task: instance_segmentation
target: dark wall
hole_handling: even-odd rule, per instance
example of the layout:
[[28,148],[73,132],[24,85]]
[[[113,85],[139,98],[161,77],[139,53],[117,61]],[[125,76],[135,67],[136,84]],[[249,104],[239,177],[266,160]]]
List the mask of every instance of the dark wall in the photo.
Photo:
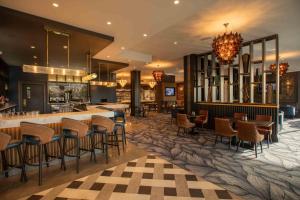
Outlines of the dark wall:
[[[41,83],[45,84],[46,90],[47,92],[47,82],[48,78],[47,75],[43,74],[24,73],[21,67],[11,66],[9,66],[9,82],[8,93],[8,97],[10,100],[10,102],[17,104],[17,108],[19,111],[20,107],[19,103],[20,101],[20,97],[21,99],[19,92],[21,92],[21,87],[20,89],[22,83]],[[47,107],[45,112],[47,112],[49,108],[48,103],[48,94],[46,93],[45,101],[44,104],[48,106],[45,107]]]
[[296,107],[296,109],[300,110],[300,80],[299,82],[300,76],[300,72],[290,72],[280,77],[280,105],[292,105]]
[[0,58],[0,96],[3,95],[7,96],[7,89],[6,91],[7,87],[6,89],[8,82],[8,67],[6,63]]
[[101,99],[107,99],[108,102],[116,102],[117,98],[116,97],[116,87],[110,87],[112,88],[101,86],[90,86],[90,91],[91,101],[92,103],[96,103],[101,102]]

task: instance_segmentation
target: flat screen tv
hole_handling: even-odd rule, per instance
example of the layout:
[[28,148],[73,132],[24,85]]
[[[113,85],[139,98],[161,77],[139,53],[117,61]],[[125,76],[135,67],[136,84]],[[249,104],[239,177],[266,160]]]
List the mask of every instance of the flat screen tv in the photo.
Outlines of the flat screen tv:
[[165,90],[165,96],[175,96],[175,87],[166,87]]

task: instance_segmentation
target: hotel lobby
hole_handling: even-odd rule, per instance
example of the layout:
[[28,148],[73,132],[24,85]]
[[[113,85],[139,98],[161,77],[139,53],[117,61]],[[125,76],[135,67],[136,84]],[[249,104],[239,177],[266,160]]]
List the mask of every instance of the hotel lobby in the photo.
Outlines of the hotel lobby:
[[132,0],[128,1],[114,0],[67,1],[63,0],[0,0],[0,199],[41,200],[79,199],[100,200],[194,200],[199,199],[216,200],[220,199],[253,200],[300,199],[300,44],[299,37],[300,33],[299,18],[300,0],[213,1],[205,0]]

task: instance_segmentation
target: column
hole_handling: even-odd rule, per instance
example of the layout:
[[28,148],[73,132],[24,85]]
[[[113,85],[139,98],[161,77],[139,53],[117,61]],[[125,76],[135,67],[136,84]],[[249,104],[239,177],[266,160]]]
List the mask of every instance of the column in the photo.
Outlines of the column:
[[136,111],[139,111],[135,108],[139,108],[141,104],[140,99],[140,71],[134,70],[135,71],[131,71],[131,116],[137,116],[140,114]]

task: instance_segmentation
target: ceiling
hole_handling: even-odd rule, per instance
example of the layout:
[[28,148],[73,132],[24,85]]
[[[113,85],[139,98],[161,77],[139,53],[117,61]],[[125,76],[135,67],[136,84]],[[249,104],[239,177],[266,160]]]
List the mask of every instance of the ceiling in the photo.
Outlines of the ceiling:
[[[20,1],[0,0],[0,5],[25,12],[99,33],[111,35],[115,38],[114,42],[96,54],[93,58],[129,63],[128,69],[122,69],[122,75],[118,77],[127,76],[130,69],[142,69],[142,79],[150,78],[153,68],[162,68],[168,73],[176,75],[177,82],[182,80],[182,56],[192,53],[199,53],[210,51],[213,36],[224,32],[223,23],[229,22],[229,30],[237,31],[241,33],[245,41],[278,33],[280,40],[280,55],[289,62],[291,71],[300,70],[300,43],[299,39],[300,31],[299,21],[300,17],[300,0],[254,0],[250,1],[230,0],[180,0],[180,4],[175,5],[172,0],[132,0],[128,1],[120,0],[91,0],[87,1],[77,0],[68,1],[58,0],[24,0]],[[52,7],[53,2],[58,3],[59,7]],[[148,61],[153,63],[147,65]],[[107,25],[108,20],[111,24]],[[142,36],[146,33],[147,37]]]

